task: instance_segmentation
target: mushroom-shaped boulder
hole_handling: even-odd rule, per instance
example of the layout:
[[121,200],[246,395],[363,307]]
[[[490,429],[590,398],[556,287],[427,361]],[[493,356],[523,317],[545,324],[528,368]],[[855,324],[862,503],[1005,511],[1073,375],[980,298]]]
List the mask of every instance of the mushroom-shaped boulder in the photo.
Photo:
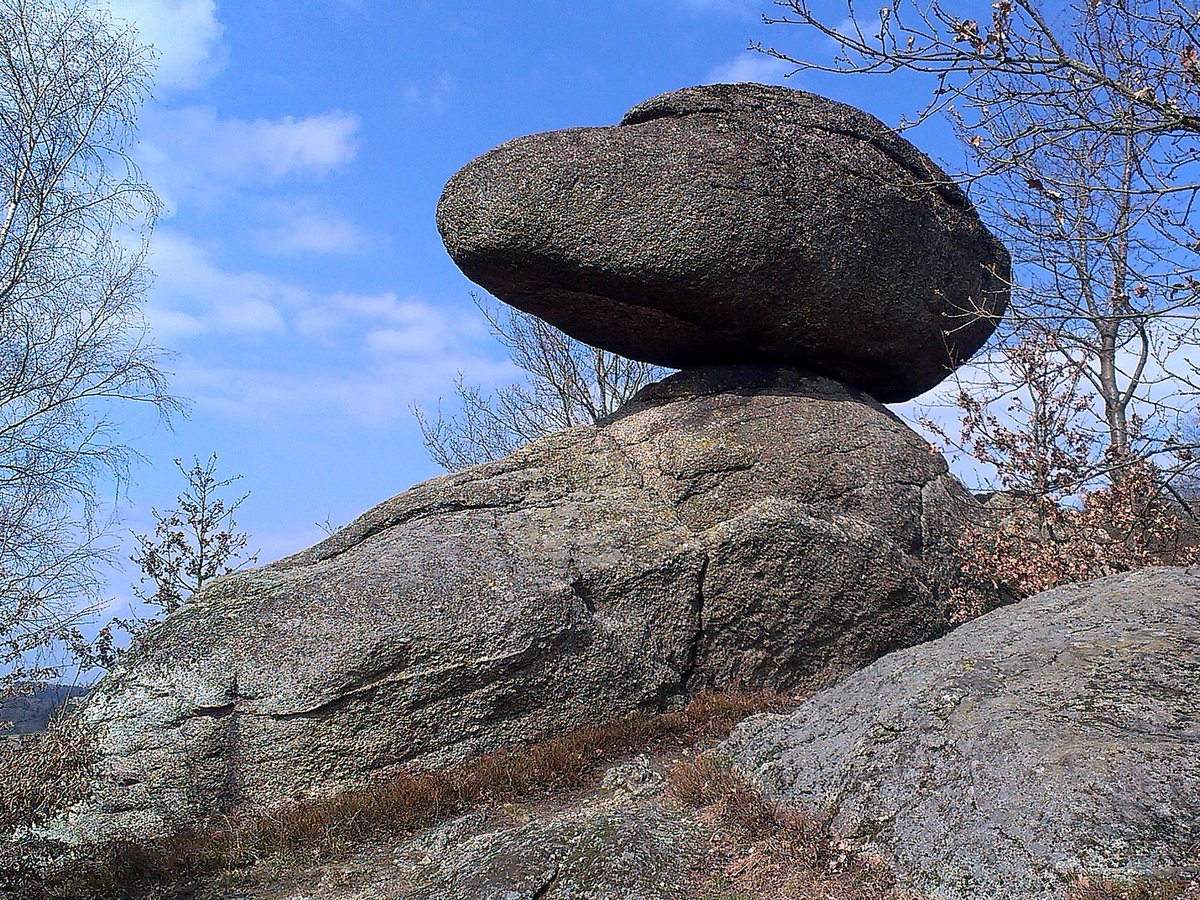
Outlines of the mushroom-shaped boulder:
[[752,362],[798,366],[861,388],[884,403],[906,400],[936,385],[986,341],[1008,301],[1009,256],[986,229],[963,192],[926,156],[867,113],[812,94],[780,87],[740,84],[691,88],[659,96],[630,110],[618,126],[570,129],[517,138],[477,158],[450,179],[438,205],[437,223],[451,256],[468,277],[511,305],[543,318],[578,339],[635,359],[673,367]]

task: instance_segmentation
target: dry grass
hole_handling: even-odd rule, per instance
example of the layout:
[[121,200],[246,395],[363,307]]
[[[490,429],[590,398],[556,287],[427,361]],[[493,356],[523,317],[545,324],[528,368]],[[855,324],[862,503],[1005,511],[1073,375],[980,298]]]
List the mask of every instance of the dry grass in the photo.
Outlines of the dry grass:
[[67,896],[86,897],[147,895],[157,885],[230,869],[281,853],[309,860],[377,835],[411,832],[484,803],[558,795],[581,787],[595,779],[600,763],[651,747],[691,747],[727,733],[735,724],[750,714],[785,708],[795,700],[774,691],[742,694],[701,692],[682,711],[637,712],[604,725],[585,726],[548,741],[478,757],[440,771],[402,771],[366,787],[215,822],[151,844],[112,843],[95,848],[90,866],[79,866],[51,886],[21,885],[25,897]]
[[47,731],[34,734],[0,738],[0,770],[2,781],[0,793],[0,834],[5,834],[22,825],[35,824],[82,797],[86,786],[84,774],[91,763],[90,743],[87,732],[67,718],[55,718]]
[[1082,878],[1070,889],[1066,900],[1185,900],[1185,898],[1196,898],[1200,900],[1200,888],[1195,884],[1189,885],[1183,881],[1172,879],[1143,879],[1125,880]]
[[[48,884],[39,870],[26,860],[0,859],[0,895],[27,900],[54,898],[150,897],[171,895],[170,884],[233,869],[271,857],[308,862],[373,837],[412,832],[486,803],[556,797],[592,784],[602,765],[630,753],[648,749],[694,748],[723,735],[749,714],[787,708],[795,699],[772,692],[745,694],[703,692],[680,711],[633,714],[603,725],[582,727],[551,740],[481,756],[437,772],[402,771],[366,787],[218,821],[149,845],[114,843],[95,848],[92,863]],[[700,810],[712,829],[712,853],[696,897],[713,900],[920,900],[900,890],[885,864],[833,838],[828,824],[767,801],[719,758],[704,753],[676,764],[669,773],[671,795]],[[39,821],[78,796],[87,764],[85,738],[62,722],[50,732],[0,746],[0,768],[6,785],[0,799],[0,827]],[[1176,881],[1082,879],[1070,888],[1064,900],[1200,900],[1196,886]]]
[[[676,764],[667,774],[671,793],[682,802],[700,809],[713,828],[713,855],[701,894],[704,900],[919,900],[922,895],[899,889],[893,874],[881,860],[875,859],[833,837],[828,822],[806,816],[765,799],[720,757],[708,753]],[[1200,882],[1166,878],[1103,879],[1082,877],[1067,889],[1064,900],[1200,900]]]
[[767,800],[739,776],[725,762],[708,754],[676,764],[667,775],[672,793],[683,802],[701,809],[714,828],[714,871],[705,872],[705,896],[757,898],[779,900],[916,900],[914,895],[897,890],[893,874],[880,862],[850,849],[832,836],[828,823],[782,807]]

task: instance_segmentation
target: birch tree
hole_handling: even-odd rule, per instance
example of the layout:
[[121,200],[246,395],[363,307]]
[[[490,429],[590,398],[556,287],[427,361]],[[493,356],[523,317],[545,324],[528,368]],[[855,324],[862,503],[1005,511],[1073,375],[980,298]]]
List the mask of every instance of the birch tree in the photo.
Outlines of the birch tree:
[[175,405],[166,388],[160,353],[148,342],[140,310],[150,280],[145,264],[145,241],[158,210],[158,199],[141,178],[130,156],[137,111],[147,95],[152,57],[133,31],[116,25],[97,5],[79,0],[0,0],[0,681],[10,686],[53,671],[52,664],[38,664],[39,654],[69,632],[81,606],[96,596],[96,565],[107,555],[101,493],[126,476],[132,452],[120,439],[115,412],[125,403],[145,404],[165,412]]

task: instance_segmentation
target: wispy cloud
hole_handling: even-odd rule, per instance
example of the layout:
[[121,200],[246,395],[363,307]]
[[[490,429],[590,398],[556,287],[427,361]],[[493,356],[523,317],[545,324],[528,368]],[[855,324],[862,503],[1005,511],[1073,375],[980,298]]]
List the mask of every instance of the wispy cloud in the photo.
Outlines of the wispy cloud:
[[445,308],[418,297],[403,297],[393,293],[314,292],[260,272],[228,271],[218,265],[209,249],[183,235],[166,230],[157,234],[151,261],[160,274],[152,293],[148,315],[155,338],[180,350],[175,387],[203,408],[225,415],[263,419],[333,416],[359,423],[387,425],[407,416],[411,401],[429,402],[448,392],[459,370],[485,385],[514,376],[510,363],[497,361],[482,318],[464,309]]
[[292,204],[289,209],[277,204],[272,211],[276,220],[272,225],[255,230],[254,237],[257,245],[269,252],[281,255],[313,254],[332,255],[353,253],[364,249],[369,242],[366,235],[354,224],[334,212],[312,209],[309,204]]
[[422,316],[431,322],[418,322],[408,331],[391,329],[391,344],[381,353],[361,354],[348,361],[338,349],[328,354],[293,333],[276,347],[276,358],[272,364],[252,365],[243,357],[219,361],[185,353],[176,367],[174,383],[202,409],[222,416],[259,422],[335,422],[386,428],[409,418],[411,403],[431,404],[452,392],[455,375],[465,371],[473,382],[492,385],[517,378],[513,366],[486,353],[484,347],[459,338],[450,342],[422,340],[431,331],[450,333],[454,328],[446,311],[423,301],[410,301],[425,307]]
[[302,307],[307,303],[307,293],[264,274],[253,272],[228,272],[215,265],[209,253],[202,245],[184,235],[161,228],[155,235],[149,262],[157,274],[147,313],[156,341],[169,346],[177,346],[181,341],[207,334],[250,336],[282,332],[285,328],[285,312]]
[[154,46],[158,53],[156,84],[160,89],[189,89],[198,87],[220,70],[226,62],[227,54],[221,41],[223,27],[218,20],[215,0],[99,0],[112,11],[114,18],[135,25],[141,40]]
[[457,82],[450,74],[442,74],[438,79],[426,85],[411,85],[406,88],[404,95],[406,102],[411,105],[425,107],[437,112],[443,111],[457,90]]
[[450,316],[442,309],[417,298],[402,298],[393,292],[370,294],[336,292],[308,305],[296,318],[296,328],[303,335],[314,338],[343,340],[348,331],[361,334],[361,348],[377,355],[430,352],[441,355],[456,352],[464,346],[476,345],[485,339],[486,329],[478,317]]
[[415,401],[428,404],[451,392],[456,372],[467,370],[482,383],[495,383],[511,376],[510,366],[469,354],[458,357],[404,357],[355,368],[323,366],[303,371],[283,371],[277,368],[184,363],[176,368],[175,383],[193,399],[198,408],[224,416],[261,422],[334,421],[379,428],[389,427],[411,416],[410,405]]
[[766,84],[785,85],[795,87],[800,86],[794,81],[786,76],[796,68],[790,64],[761,53],[748,51],[716,67],[709,72],[705,80],[706,84],[752,82]]
[[143,118],[143,142],[138,154],[152,184],[174,205],[183,200],[211,201],[234,187],[274,185],[287,176],[321,176],[353,160],[356,150],[355,134],[360,123],[355,115],[339,112],[296,118],[289,116],[278,119],[224,119],[209,107],[190,106],[178,109],[150,109]]
[[[286,203],[270,200],[270,194],[287,178],[318,178],[351,162],[356,152],[357,116],[337,111],[303,117],[241,119],[222,117],[210,106],[152,103],[140,116],[141,143],[136,153],[149,181],[173,212],[190,204],[210,210],[234,200],[240,203],[239,217],[260,248],[279,255],[349,253],[364,247],[366,238],[353,223],[333,212],[319,210],[294,199]],[[159,55],[156,86],[176,92],[200,87],[225,65],[227,55],[215,0],[93,0],[108,7],[116,19],[133,24],[143,41],[153,44]],[[163,326],[171,333],[191,333],[197,324],[161,310]],[[161,255],[168,258],[178,248],[166,246]],[[246,221],[269,219],[255,228]],[[442,96],[437,92],[428,98],[432,102]]]

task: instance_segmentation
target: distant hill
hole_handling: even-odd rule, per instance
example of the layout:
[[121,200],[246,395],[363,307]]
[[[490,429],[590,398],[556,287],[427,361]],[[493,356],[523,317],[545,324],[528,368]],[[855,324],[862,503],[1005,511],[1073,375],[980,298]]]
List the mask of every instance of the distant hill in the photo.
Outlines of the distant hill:
[[69,699],[86,693],[89,687],[52,684],[38,689],[29,694],[21,696],[0,704],[0,736],[35,732],[45,730],[52,715]]

